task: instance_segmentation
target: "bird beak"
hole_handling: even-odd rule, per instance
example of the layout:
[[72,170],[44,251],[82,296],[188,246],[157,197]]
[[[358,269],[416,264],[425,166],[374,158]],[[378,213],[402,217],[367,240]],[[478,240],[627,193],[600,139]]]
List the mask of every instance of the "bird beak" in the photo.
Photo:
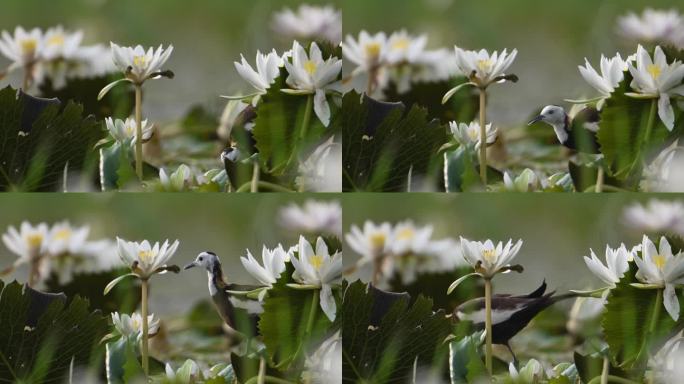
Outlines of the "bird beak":
[[528,123],[528,126],[530,126],[534,124],[543,120],[543,116],[541,115],[538,116],[533,119],[533,120]]
[[183,269],[186,270],[190,269],[191,268],[196,267],[197,265],[195,261],[194,261],[190,263],[186,265],[185,265]]

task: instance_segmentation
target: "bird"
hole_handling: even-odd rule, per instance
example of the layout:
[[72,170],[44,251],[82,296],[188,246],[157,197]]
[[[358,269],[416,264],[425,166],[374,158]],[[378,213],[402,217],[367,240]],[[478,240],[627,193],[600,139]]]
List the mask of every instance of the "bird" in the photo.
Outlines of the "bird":
[[240,296],[239,292],[249,292],[259,287],[253,286],[233,284],[226,283],[219,258],[214,252],[206,251],[198,254],[194,261],[184,266],[184,271],[196,267],[204,268],[207,272],[209,293],[219,315],[227,327],[229,335],[239,341],[251,339],[259,335],[258,324],[259,316],[263,311],[263,307],[259,301],[248,299],[245,294]]
[[[493,295],[491,302],[492,306],[492,344],[505,345],[510,352],[517,366],[517,359],[510,345],[510,340],[524,328],[528,325],[530,321],[545,309],[559,301],[577,297],[577,293],[571,293],[555,296],[555,291],[546,293],[547,284],[545,280],[537,289],[528,295],[516,296],[505,294]],[[485,298],[477,298],[468,301],[457,307],[453,313],[454,317],[461,321],[472,322],[475,330],[485,330]]]
[[553,128],[560,143],[566,147],[579,152],[591,154],[600,154],[597,136],[599,129],[600,117],[600,113],[596,108],[590,107],[584,108],[572,117],[567,114],[565,109],[559,106],[550,105],[543,108],[540,115],[536,117],[528,123],[528,127],[542,121]]

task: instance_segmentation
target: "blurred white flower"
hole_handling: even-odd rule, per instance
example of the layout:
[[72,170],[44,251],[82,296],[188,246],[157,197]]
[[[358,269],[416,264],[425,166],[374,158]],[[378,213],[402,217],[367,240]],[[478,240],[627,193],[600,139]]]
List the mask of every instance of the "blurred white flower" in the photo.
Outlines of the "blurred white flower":
[[390,223],[386,222],[377,225],[370,221],[366,221],[362,229],[355,225],[351,225],[350,232],[345,235],[346,242],[352,249],[362,257],[356,265],[359,266],[376,262],[386,254],[388,246],[392,239],[392,227]]
[[302,236],[300,236],[298,247],[298,257],[292,257],[291,261],[295,269],[292,277],[297,282],[307,286],[315,287],[320,289],[320,304],[321,308],[330,321],[334,321],[336,316],[336,303],[332,291],[332,287],[340,284],[342,275],[342,255],[339,251],[331,255],[325,242],[321,237],[317,237],[315,251],[307,240]]
[[[463,146],[470,146],[474,145],[476,150],[480,148],[480,126],[478,122],[471,122],[470,124],[460,123],[453,121],[449,123],[451,132],[455,139]],[[491,123],[486,125],[486,137],[487,145],[492,144],[496,141],[498,134],[498,129],[493,127]]]
[[72,32],[64,30],[62,25],[48,29],[45,33],[44,38],[43,48],[41,53],[41,57],[46,60],[53,60],[63,58],[72,58],[77,55],[83,39],[83,31],[78,31]]
[[401,30],[390,35],[387,41],[387,46],[385,54],[386,59],[389,64],[410,63],[414,63],[419,61],[424,53],[427,43],[427,36],[425,35],[415,36],[411,35],[405,30]]
[[27,31],[20,26],[16,26],[13,36],[6,31],[2,31],[2,39],[0,39],[0,53],[11,61],[10,71],[15,69],[32,65],[39,60],[43,52],[43,35],[41,30],[37,28]]
[[265,55],[258,51],[256,57],[256,70],[248,63],[244,56],[241,56],[241,63],[235,62],[235,66],[240,76],[252,85],[259,94],[265,94],[270,87],[280,75],[280,69],[284,64],[283,58],[277,54],[278,53],[275,50]]
[[358,41],[353,36],[348,35],[342,45],[343,54],[344,58],[357,66],[351,75],[355,76],[361,73],[374,71],[384,64],[387,47],[387,35],[383,32],[372,35],[364,30],[359,33]]
[[461,245],[464,259],[474,268],[476,272],[486,278],[490,278],[499,273],[506,273],[512,269],[510,263],[517,255],[523,243],[522,240],[517,241],[514,245],[510,239],[505,246],[500,242],[496,245],[490,240],[486,240],[485,242],[471,241],[461,237]]
[[[229,100],[225,107],[220,120],[220,124],[217,130],[217,134],[222,141],[228,142],[230,141],[233,129],[240,120],[239,120],[243,113],[250,105],[240,100]],[[249,125],[245,125],[245,129],[251,129]]]
[[342,384],[342,338],[339,330],[336,333],[322,343],[312,355],[306,357],[305,366],[305,370],[302,376],[303,382],[314,384]]
[[[134,145],[137,139],[136,134],[136,122],[134,118],[129,118],[124,121],[119,119],[114,120],[109,117],[104,119],[107,129],[112,137],[118,142],[123,144],[127,143],[130,145]],[[148,141],[152,136],[154,128],[152,124],[148,125],[148,120],[142,121],[143,142]]]
[[684,237],[684,204],[678,201],[651,200],[645,205],[636,203],[627,208],[624,213],[624,220],[627,225],[636,231],[643,233],[656,234],[676,234]]
[[[123,337],[137,341],[140,341],[142,337],[142,316],[137,312],[130,315],[126,314],[119,314],[117,311],[111,314],[114,327],[119,334]],[[154,314],[150,314],[148,317],[148,325],[149,335],[152,336],[156,335],[159,329],[159,319],[155,318]]]
[[338,238],[342,238],[342,208],[339,201],[320,201],[308,200],[301,206],[293,203],[281,209],[279,213],[279,217],[280,225],[290,231],[308,234],[334,236]]
[[579,70],[582,76],[587,83],[599,92],[602,97],[608,98],[615,90],[624,79],[624,75],[628,68],[628,62],[622,59],[621,55],[618,53],[614,58],[607,58],[603,55],[601,56],[600,67],[601,73],[599,74],[592,66],[585,57],[585,66],[578,66]]
[[408,253],[417,254],[425,253],[430,251],[432,246],[431,239],[433,231],[433,227],[429,225],[421,227],[416,226],[412,221],[404,221],[396,225],[393,231],[391,242],[387,245],[390,252],[396,255],[404,254]]
[[[265,245],[262,249],[262,258],[263,266],[254,258],[249,250],[247,250],[247,257],[241,257],[240,259],[247,272],[263,285],[270,288],[276,283],[282,273],[286,268],[286,262],[289,262],[292,256],[292,251],[286,252],[281,244],[279,246],[270,251]],[[259,295],[259,300],[262,301],[268,291],[262,290]]]
[[165,371],[166,379],[171,382],[177,384],[192,384],[200,381],[203,377],[198,365],[194,360],[187,359],[184,363],[178,370],[174,371],[172,367],[168,362],[165,366]]
[[676,60],[669,64],[665,55],[660,46],[656,46],[653,61],[647,51],[640,44],[637,51],[636,63],[636,67],[630,63],[628,64],[630,72],[634,78],[631,84],[632,89],[638,93],[628,93],[627,95],[633,97],[658,99],[658,113],[661,120],[670,132],[674,127],[675,118],[673,109],[670,100],[671,96],[684,96],[684,85],[681,84],[684,77],[684,66],[680,61]]
[[149,48],[146,52],[143,47],[139,45],[135,47],[122,47],[112,42],[111,47],[113,60],[116,66],[125,74],[126,78],[135,84],[141,84],[150,79],[155,79],[161,77],[162,68],[168,60],[173,51],[173,46],[169,46],[165,49],[160,45],[157,49]]
[[342,192],[342,177],[339,171],[342,166],[342,156],[341,145],[335,142],[335,136],[331,138],[316,148],[312,154],[305,160],[301,162],[298,167],[298,175],[295,180],[295,183],[301,192]]
[[678,170],[684,168],[684,148],[679,146],[679,141],[675,141],[673,144],[661,152],[644,170],[643,179],[640,185],[645,192],[684,192],[684,176]]
[[633,252],[627,250],[623,243],[619,248],[613,249],[608,246],[606,246],[605,254],[606,264],[604,265],[595,254],[593,250],[590,250],[591,254],[591,258],[584,255],[584,261],[591,272],[610,287],[614,287],[620,280],[623,276],[625,272],[629,270],[629,262],[633,260],[634,256]]
[[533,170],[529,169],[525,169],[521,174],[514,178],[513,178],[509,172],[504,172],[504,185],[506,190],[512,192],[521,192],[521,193],[538,191],[541,187],[541,183],[539,178]]
[[493,83],[503,82],[507,80],[505,73],[513,63],[517,55],[517,51],[515,48],[510,54],[505,50],[499,54],[496,50],[490,55],[487,51],[483,49],[479,51],[470,51],[464,50],[455,46],[456,58],[457,64],[461,72],[471,79],[471,81],[481,88],[485,88]]
[[668,11],[662,10],[655,10],[651,8],[646,8],[640,16],[632,12],[618,19],[618,32],[625,38],[633,42],[641,43],[654,44],[672,45],[679,48],[684,48],[684,19],[680,13],[673,9]]
[[338,45],[342,40],[342,13],[331,6],[315,6],[303,4],[295,11],[286,8],[275,14],[273,20],[272,27],[275,32],[285,40],[319,41],[323,40]]
[[33,259],[40,257],[46,246],[48,238],[49,228],[46,223],[41,223],[35,226],[31,225],[29,222],[23,221],[18,232],[14,226],[10,226],[7,231],[2,237],[3,242],[7,248],[19,257],[15,265],[18,265],[30,262]]
[[654,383],[671,384],[679,384],[684,374],[684,351],[682,348],[683,337],[682,332],[678,332],[675,336],[668,340],[656,354],[649,359],[648,366],[650,369],[650,381]]
[[532,384],[541,382],[542,379],[544,379],[544,371],[543,367],[540,362],[535,359],[530,359],[525,366],[518,371],[513,363],[514,362],[509,363],[509,373],[510,377],[514,383]]
[[182,164],[174,172],[169,175],[164,168],[160,168],[160,183],[164,190],[170,192],[180,192],[185,190],[194,184],[195,180],[195,175],[193,171],[189,166]]
[[320,49],[316,43],[311,43],[309,53],[295,40],[292,50],[292,60],[285,60],[284,64],[289,74],[286,82],[292,89],[283,89],[286,93],[314,95],[314,111],[322,123],[326,128],[330,123],[331,113],[329,104],[327,98],[326,92],[337,89],[339,84],[338,80],[342,67],[342,60],[336,57],[332,56],[324,60]]
[[149,241],[145,240],[141,242],[132,242],[126,241],[117,237],[117,248],[119,256],[124,265],[131,267],[132,273],[141,278],[146,279],[157,273],[165,273],[168,261],[175,253],[179,245],[178,239],[172,243],[166,241],[162,244],[158,243],[151,245]]
[[684,283],[684,256],[681,252],[675,255],[673,253],[670,245],[665,237],[661,237],[658,249],[645,234],[642,242],[641,257],[635,256],[634,259],[639,269],[635,277],[643,284],[632,284],[638,287],[642,285],[646,288],[653,288],[664,289],[663,296],[665,309],[675,322],[678,320],[680,313],[680,307],[675,290],[675,285]]

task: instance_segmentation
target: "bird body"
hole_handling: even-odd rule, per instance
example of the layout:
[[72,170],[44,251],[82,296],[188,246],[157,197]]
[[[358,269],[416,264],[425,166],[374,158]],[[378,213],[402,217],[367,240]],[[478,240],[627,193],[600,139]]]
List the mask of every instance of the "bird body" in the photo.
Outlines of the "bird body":
[[189,269],[195,267],[203,267],[206,269],[208,278],[208,287],[211,299],[219,315],[222,319],[227,327],[231,336],[252,338],[258,334],[258,325],[259,316],[263,311],[263,307],[258,301],[249,299],[245,296],[240,295],[238,292],[247,292],[258,288],[250,286],[226,283],[224,277],[220,261],[214,252],[201,252],[193,262],[186,265],[184,269]]
[[560,143],[566,147],[584,153],[596,154],[600,153],[597,135],[599,130],[600,116],[599,111],[592,107],[588,107],[581,110],[571,118],[563,108],[558,106],[547,106],[542,110],[541,114],[531,121],[529,125],[539,122],[543,122],[549,125],[553,128]]

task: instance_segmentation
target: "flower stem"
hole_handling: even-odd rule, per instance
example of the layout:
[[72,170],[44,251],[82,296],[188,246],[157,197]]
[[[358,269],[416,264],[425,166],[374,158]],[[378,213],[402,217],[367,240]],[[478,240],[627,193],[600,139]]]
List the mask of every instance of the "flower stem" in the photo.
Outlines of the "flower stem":
[[22,90],[26,93],[28,93],[28,90],[31,85],[32,79],[33,68],[33,64],[29,64],[25,66],[23,81]]
[[148,282],[146,279],[143,279],[141,284],[142,294],[141,312],[142,324],[142,349],[141,353],[142,361],[142,366],[146,376],[150,375],[149,374],[149,362],[148,357],[149,355],[148,346]]
[[250,189],[251,193],[257,193],[259,190],[260,168],[260,166],[258,160],[255,160],[253,164],[253,171]]
[[487,184],[487,148],[486,125],[486,89],[480,87],[480,149],[479,153],[480,171],[480,176],[483,183],[486,188]]
[[654,126],[656,113],[657,109],[657,99],[652,99],[651,106],[648,120],[646,130],[642,144],[642,151],[644,151],[650,140]]
[[370,98],[373,93],[377,82],[377,76],[378,70],[375,66],[369,70],[368,77],[368,79],[366,95]]
[[34,258],[31,259],[29,275],[28,280],[28,286],[33,288],[35,286],[39,273],[41,258],[39,255],[38,257]]
[[649,323],[649,334],[653,334],[655,331],[663,301],[663,289],[658,289],[654,308],[652,316]]
[[610,362],[608,357],[606,355],[603,360],[603,364],[601,378],[600,384],[608,384],[608,379],[610,367]]
[[316,289],[316,290],[311,291],[313,292],[313,296],[311,304],[311,306],[308,318],[306,328],[306,335],[310,335],[313,329],[313,328],[315,317],[319,302],[319,290]]
[[596,193],[602,193],[603,191],[605,176],[604,169],[602,165],[599,165],[596,183],[595,190]]
[[485,353],[485,362],[487,371],[490,376],[492,375],[492,329],[492,284],[490,278],[485,278],[485,310],[486,314],[485,323],[486,340]]
[[142,130],[142,86],[138,84],[135,87],[135,108],[136,130],[135,160],[136,172],[138,179],[142,181],[143,177],[143,146],[142,139],[143,135]]
[[314,95],[309,95],[307,98],[307,103],[305,108],[305,112],[302,124],[300,130],[300,139],[304,139],[307,135],[311,119],[312,112],[313,108],[313,101]]

